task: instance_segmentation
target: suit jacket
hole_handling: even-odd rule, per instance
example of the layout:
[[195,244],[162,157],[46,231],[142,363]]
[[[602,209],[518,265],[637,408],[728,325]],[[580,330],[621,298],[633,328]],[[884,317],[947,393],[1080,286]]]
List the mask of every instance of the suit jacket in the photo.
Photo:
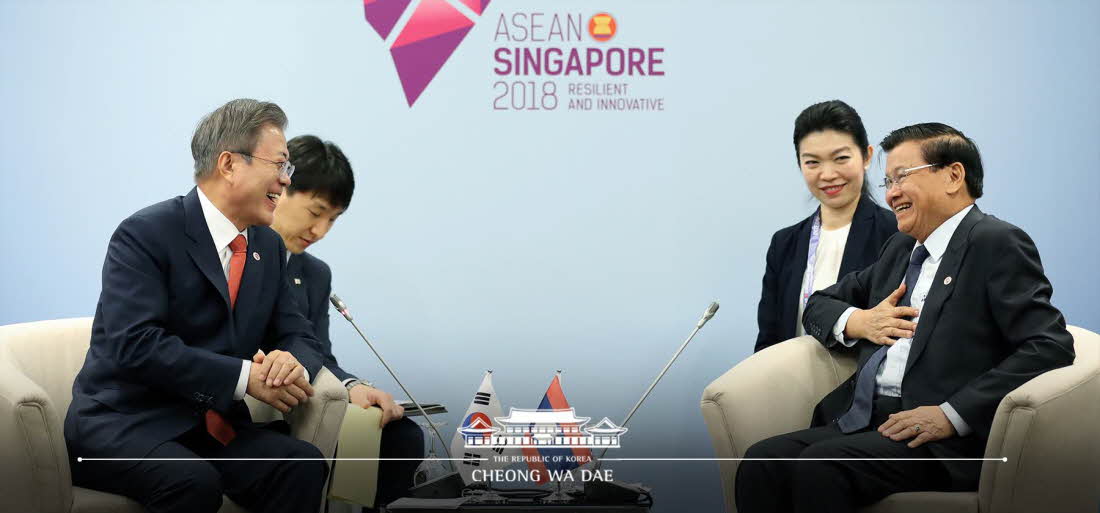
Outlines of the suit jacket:
[[73,386],[73,398],[64,424],[70,455],[94,457],[142,457],[158,445],[174,438],[202,423],[206,409],[218,410],[233,424],[250,422],[248,408],[233,398],[244,360],[249,360],[258,349],[290,351],[314,378],[318,375],[322,361],[308,321],[299,313],[286,283],[285,248],[280,237],[268,227],[248,227],[248,253],[234,310],[230,308],[227,281],[200,205],[196,188],[189,193],[148,207],[123,220],[110,239],[102,274],[102,288],[93,323],[89,351]]
[[[810,236],[814,214],[799,223],[776,232],[773,236],[767,254],[766,265],[758,311],[759,331],[754,351],[759,351],[769,346],[794,337],[796,333],[803,275],[806,268]],[[859,199],[845,246],[838,278],[871,265],[876,259],[882,246],[889,237],[897,232],[896,218],[891,212],[877,205],[866,195]]]
[[[902,385],[902,406],[905,410],[948,402],[974,431],[970,436],[945,439],[928,445],[937,457],[982,457],[998,403],[1011,391],[1043,372],[1071,364],[1074,358],[1073,342],[1060,312],[1049,302],[1053,290],[1043,271],[1038,251],[1029,236],[1018,227],[984,214],[975,206],[962,220],[950,240],[925,301],[906,364]],[[878,304],[902,283],[915,239],[899,232],[886,243],[876,264],[845,277],[836,284],[812,295],[802,316],[806,332],[834,349],[847,350],[829,341],[836,322],[849,305],[866,310]],[[834,421],[850,407],[857,373],[826,396],[815,408],[814,425],[821,425]],[[982,462],[947,462],[947,466],[956,484],[975,485]],[[861,368],[879,346],[861,339],[855,345]]]
[[358,378],[340,367],[332,351],[332,346],[329,336],[329,328],[330,320],[329,313],[331,289],[331,270],[325,262],[307,253],[303,253],[290,256],[287,266],[287,274],[290,280],[290,288],[302,315],[312,323],[315,337],[319,342],[320,351],[324,366],[330,370],[341,381]]

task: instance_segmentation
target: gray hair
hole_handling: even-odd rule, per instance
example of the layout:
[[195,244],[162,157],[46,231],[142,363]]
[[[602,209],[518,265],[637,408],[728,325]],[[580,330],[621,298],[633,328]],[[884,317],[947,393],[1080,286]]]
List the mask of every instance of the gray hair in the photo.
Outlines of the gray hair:
[[204,117],[196,128],[191,141],[191,149],[194,160],[194,177],[197,182],[213,174],[218,156],[224,151],[250,153],[254,150],[262,128],[266,126],[273,126],[285,131],[288,121],[284,112],[276,103],[258,101],[253,99],[236,99],[228,102]]

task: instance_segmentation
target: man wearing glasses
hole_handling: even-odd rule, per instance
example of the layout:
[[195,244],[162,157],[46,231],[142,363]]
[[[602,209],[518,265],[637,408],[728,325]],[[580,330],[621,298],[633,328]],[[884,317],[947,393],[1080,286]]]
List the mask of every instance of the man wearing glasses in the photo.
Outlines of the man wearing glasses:
[[[242,99],[229,102],[205,117],[196,129],[191,144],[197,186],[187,194],[148,207],[123,220],[110,240],[102,275],[102,288],[85,363],[75,381],[65,427],[74,485],[128,496],[151,512],[216,512],[224,494],[248,510],[270,512],[318,511],[328,468],[316,446],[290,437],[284,421],[264,426],[253,424],[243,400],[246,393],[285,412],[312,396],[310,377],[318,374],[323,362],[309,322],[299,313],[286,283],[286,248],[270,227],[278,198],[294,172],[283,133],[288,120],[282,110],[273,103]],[[77,457],[122,459],[110,461],[76,461]]]
[[983,457],[996,408],[1005,395],[1041,373],[1073,363],[1073,342],[1060,312],[1050,302],[1052,288],[1045,275],[1034,243],[1021,229],[982,212],[973,202],[982,195],[983,168],[976,144],[956,129],[940,123],[924,123],[895,130],[880,143],[887,155],[886,202],[896,214],[899,232],[887,241],[877,262],[810,296],[803,320],[806,331],[830,349],[855,351],[859,355],[857,372],[816,406],[811,428],[766,439],[749,448],[743,461],[736,477],[736,501],[740,512],[854,512],[895,492],[976,490],[982,462],[956,459]]

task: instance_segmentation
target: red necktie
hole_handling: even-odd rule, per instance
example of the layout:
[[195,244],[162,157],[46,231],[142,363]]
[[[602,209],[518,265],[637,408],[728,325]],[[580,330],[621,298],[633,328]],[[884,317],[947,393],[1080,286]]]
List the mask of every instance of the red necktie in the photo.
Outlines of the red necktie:
[[[243,235],[239,235],[228,245],[233,253],[230,259],[228,281],[228,289],[231,307],[234,307],[240,285],[246,258],[247,241]],[[205,416],[206,429],[210,435],[224,445],[228,445],[235,437],[235,431],[230,423],[226,421],[222,415],[213,410],[207,410]]]
[[243,235],[239,235],[228,245],[233,252],[230,260],[228,278],[228,289],[231,306],[232,309],[235,305],[235,302],[240,285],[246,260],[247,241]]

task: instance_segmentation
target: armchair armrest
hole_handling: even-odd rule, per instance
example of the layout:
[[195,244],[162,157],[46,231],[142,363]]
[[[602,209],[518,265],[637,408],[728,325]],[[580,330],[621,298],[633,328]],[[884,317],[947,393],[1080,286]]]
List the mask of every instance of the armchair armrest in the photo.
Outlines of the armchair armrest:
[[1069,330],[1074,337],[1076,358],[1073,365],[1041,374],[1008,394],[1000,403],[995,415],[985,453],[986,458],[1008,458],[1007,462],[984,462],[979,487],[980,511],[999,513],[1041,511],[1049,512],[1094,511],[1100,502],[1100,486],[1096,483],[1100,470],[1100,408],[1096,405],[1100,394],[1100,335],[1070,325]]
[[348,393],[341,381],[326,368],[322,367],[313,384],[315,395],[303,404],[295,408],[286,416],[295,437],[309,442],[316,446],[326,458],[334,457],[340,429],[349,399]]
[[42,388],[28,377],[14,362],[7,349],[0,345],[0,503],[13,505],[12,511],[68,512],[72,503],[72,484],[62,423],[53,403]]
[[[855,371],[855,357],[833,354],[812,337],[804,336],[779,343],[752,355],[732,368],[705,388],[701,402],[701,409],[718,458],[740,458],[752,444],[769,437],[809,426],[814,405]],[[739,461],[719,461],[727,512],[736,512],[733,494],[734,481]]]

